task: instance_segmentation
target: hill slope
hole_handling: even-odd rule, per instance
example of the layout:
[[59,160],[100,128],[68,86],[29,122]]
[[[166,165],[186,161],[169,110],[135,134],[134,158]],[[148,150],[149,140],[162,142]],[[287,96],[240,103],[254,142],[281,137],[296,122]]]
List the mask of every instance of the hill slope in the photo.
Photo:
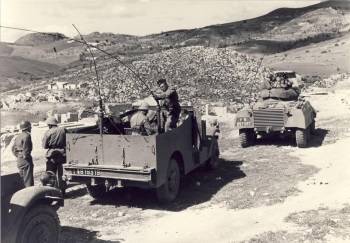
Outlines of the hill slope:
[[182,46],[199,45],[217,47],[235,46],[238,51],[259,53],[263,52],[267,53],[285,51],[285,50],[307,45],[314,41],[318,42],[338,36],[349,31],[350,23],[350,1],[328,1],[302,8],[283,8],[275,10],[265,15],[256,18],[218,25],[214,25],[196,29],[172,31],[152,35],[141,38],[141,41],[161,45]]
[[325,41],[324,42],[311,44],[307,46],[298,48],[284,52],[266,56],[263,63],[269,67],[279,69],[287,69],[294,70],[303,75],[327,77],[335,73],[339,73],[350,72],[350,34],[345,35],[345,36]]
[[52,64],[41,62],[20,57],[8,56],[0,56],[0,83],[1,91],[9,90],[16,87],[20,87],[25,84],[34,80],[36,80],[45,75],[53,74],[53,72],[57,72],[59,70],[59,66]]

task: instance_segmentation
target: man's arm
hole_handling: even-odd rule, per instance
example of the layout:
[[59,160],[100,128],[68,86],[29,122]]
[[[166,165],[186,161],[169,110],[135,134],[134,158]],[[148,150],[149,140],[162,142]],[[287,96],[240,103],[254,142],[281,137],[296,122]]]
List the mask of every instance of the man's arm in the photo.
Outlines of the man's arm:
[[48,149],[49,148],[48,144],[49,138],[47,133],[45,133],[42,140],[42,146],[44,149]]
[[14,156],[17,157],[16,148],[16,140],[15,140],[12,146],[11,150]]
[[147,134],[147,135],[151,135],[155,133],[156,132],[152,126],[148,119],[145,120],[143,125],[145,130]]
[[168,97],[174,92],[176,92],[175,88],[173,88],[169,87],[166,91],[158,94],[155,94],[155,98],[158,99],[164,99]]
[[28,135],[26,136],[25,137],[23,143],[23,156],[26,160],[26,158],[30,158],[32,149],[32,144],[31,137],[32,136]]

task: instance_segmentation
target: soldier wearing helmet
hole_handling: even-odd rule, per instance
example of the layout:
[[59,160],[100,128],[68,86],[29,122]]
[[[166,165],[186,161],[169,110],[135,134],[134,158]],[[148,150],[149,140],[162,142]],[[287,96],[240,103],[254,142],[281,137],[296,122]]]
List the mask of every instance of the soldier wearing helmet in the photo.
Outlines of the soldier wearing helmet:
[[163,102],[162,106],[163,106],[167,112],[163,113],[165,117],[165,123],[164,128],[165,132],[174,128],[176,128],[180,113],[181,109],[179,102],[178,94],[177,93],[175,88],[168,85],[166,79],[160,79],[157,81],[158,87],[159,85],[160,92],[154,95],[156,100],[163,100]]
[[132,134],[137,135],[135,134],[146,135],[150,135],[154,133],[154,130],[151,125],[147,116],[149,109],[149,104],[145,102],[143,102],[139,107],[137,112],[131,117],[130,122],[130,126],[132,130]]
[[45,132],[42,142],[43,148],[47,149],[46,156],[47,161],[46,164],[46,171],[51,171],[57,175],[58,189],[59,187],[64,195],[65,189],[66,186],[62,179],[63,172],[63,168],[62,164],[66,162],[65,148],[66,146],[66,130],[62,127],[58,127],[58,121],[53,117],[49,117],[46,121],[49,128],[49,130]]
[[34,166],[31,154],[32,150],[31,130],[31,123],[28,121],[22,121],[19,125],[22,132],[15,138],[14,143],[12,147],[12,152],[17,159],[17,166],[19,170],[20,175],[23,180],[25,187],[34,186],[33,170]]

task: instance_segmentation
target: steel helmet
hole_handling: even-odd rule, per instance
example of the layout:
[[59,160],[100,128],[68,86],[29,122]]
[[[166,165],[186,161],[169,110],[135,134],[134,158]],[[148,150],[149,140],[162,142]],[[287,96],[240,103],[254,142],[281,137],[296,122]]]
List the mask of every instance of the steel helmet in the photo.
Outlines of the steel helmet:
[[19,124],[19,128],[22,130],[26,130],[30,128],[31,128],[31,123],[28,121],[23,121]]
[[54,117],[49,117],[46,121],[47,125],[52,125],[57,126],[58,124],[58,122],[56,118]]
[[43,186],[50,186],[54,187],[56,184],[56,176],[54,172],[50,171],[47,171],[43,173],[40,179],[42,183]]
[[145,110],[143,111],[148,110],[149,110],[149,104],[147,102],[143,102],[139,107],[138,110]]

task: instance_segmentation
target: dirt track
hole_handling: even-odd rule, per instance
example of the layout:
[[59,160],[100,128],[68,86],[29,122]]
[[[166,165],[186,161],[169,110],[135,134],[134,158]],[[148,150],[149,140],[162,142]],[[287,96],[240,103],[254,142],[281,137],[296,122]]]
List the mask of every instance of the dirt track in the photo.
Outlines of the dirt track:
[[225,122],[221,124],[221,166],[215,171],[197,170],[183,181],[181,193],[176,202],[164,208],[158,206],[153,192],[133,189],[110,192],[106,199],[99,201],[93,200],[86,192],[84,186],[73,186],[68,193],[68,198],[65,203],[65,207],[59,210],[62,227],[61,242],[241,242],[349,242],[350,235],[350,157],[347,151],[350,144],[350,115],[349,108],[350,80],[339,84],[335,90],[327,95],[311,95],[309,98],[318,111],[317,134],[313,137],[310,148],[298,149],[288,141],[275,142],[271,141],[259,142],[258,146],[242,149],[238,146],[237,131],[232,131],[232,124]]

